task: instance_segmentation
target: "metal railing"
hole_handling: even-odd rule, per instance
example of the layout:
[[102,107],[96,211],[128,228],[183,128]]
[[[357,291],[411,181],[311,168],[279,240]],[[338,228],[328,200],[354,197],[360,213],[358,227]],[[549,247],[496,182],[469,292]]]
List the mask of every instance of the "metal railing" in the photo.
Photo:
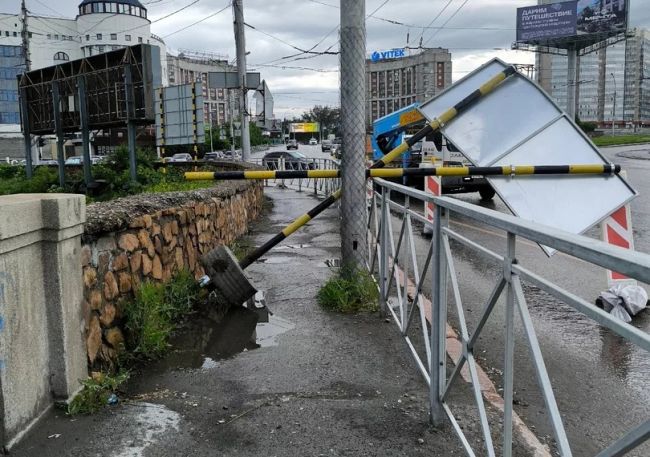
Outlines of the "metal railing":
[[[459,381],[461,370],[467,368],[480,421],[484,444],[489,456],[496,456],[474,353],[476,344],[501,295],[506,294],[505,357],[503,377],[503,456],[512,456],[513,415],[513,397],[515,330],[515,314],[519,314],[541,392],[549,415],[558,453],[563,456],[571,456],[572,452],[556,401],[522,287],[522,280],[537,287],[642,349],[650,352],[650,335],[613,317],[590,303],[526,268],[516,260],[516,239],[521,238],[550,247],[592,264],[618,272],[646,283],[650,283],[650,255],[624,250],[587,237],[572,234],[446,197],[435,197],[416,190],[380,179],[374,179],[375,188],[368,221],[369,267],[379,286],[381,307],[396,323],[430,389],[430,409],[432,422],[439,426],[448,419],[468,455],[476,455],[457,420],[448,401],[450,392]],[[459,280],[452,255],[450,239],[501,265],[501,272],[474,330],[468,327],[461,297]],[[450,213],[505,232],[508,237],[505,255],[498,254],[451,229],[448,223]],[[461,355],[449,377],[446,370],[448,281],[451,285],[458,323]],[[416,244],[415,222],[428,223],[412,204],[414,200],[436,206],[433,233],[424,262],[419,262]],[[599,453],[598,457],[622,455],[650,438],[650,419],[646,421]],[[422,293],[429,274],[430,279],[431,303]],[[402,222],[399,231],[393,232],[394,218]],[[390,199],[398,194],[400,202]]]
[[[288,188],[302,192],[308,192],[312,191],[314,195],[328,196],[341,187],[341,182],[340,178],[295,178],[289,179],[265,180],[265,186],[275,186],[283,188]],[[339,169],[340,165],[339,161],[325,158],[310,158],[303,161],[298,161],[279,159],[266,160],[260,159],[252,159],[248,162],[269,170],[280,170]]]

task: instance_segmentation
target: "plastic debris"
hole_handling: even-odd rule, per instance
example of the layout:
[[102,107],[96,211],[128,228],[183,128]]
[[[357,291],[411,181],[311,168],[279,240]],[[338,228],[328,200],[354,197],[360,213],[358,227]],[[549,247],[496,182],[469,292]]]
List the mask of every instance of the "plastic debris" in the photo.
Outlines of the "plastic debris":
[[112,406],[118,404],[119,400],[118,396],[114,393],[110,395],[107,400],[107,404]]
[[641,286],[619,284],[603,292],[599,296],[597,302],[607,312],[618,319],[628,323],[632,322],[632,317],[636,315],[648,306],[648,294]]

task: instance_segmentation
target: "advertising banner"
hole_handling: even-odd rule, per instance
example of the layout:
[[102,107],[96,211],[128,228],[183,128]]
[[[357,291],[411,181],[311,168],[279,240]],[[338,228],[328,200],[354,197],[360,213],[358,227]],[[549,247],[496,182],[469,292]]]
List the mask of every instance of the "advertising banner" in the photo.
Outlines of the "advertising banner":
[[319,133],[319,123],[292,123],[290,126],[291,133]]
[[624,32],[627,27],[627,0],[579,0],[577,7],[577,32],[579,35],[599,33],[617,33]]
[[576,21],[577,1],[570,1],[559,3],[519,8],[517,10],[517,41],[521,41],[558,38],[576,35]]
[[550,40],[580,36],[588,38],[591,34],[596,39],[604,39],[604,36],[612,36],[625,31],[627,27],[627,17],[629,0],[574,0],[569,1],[519,8],[517,10],[517,41],[538,43]]

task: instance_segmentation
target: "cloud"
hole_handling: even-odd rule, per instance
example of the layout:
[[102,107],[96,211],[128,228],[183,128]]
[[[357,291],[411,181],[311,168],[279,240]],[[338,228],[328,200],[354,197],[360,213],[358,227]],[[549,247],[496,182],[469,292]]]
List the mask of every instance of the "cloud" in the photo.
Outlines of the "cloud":
[[[400,47],[408,44],[417,46],[421,37],[428,46],[447,47],[452,53],[455,81],[494,56],[512,63],[534,63],[534,54],[510,51],[510,47],[515,38],[515,8],[535,4],[537,0],[470,0],[449,23],[446,30],[423,29],[447,4],[447,0],[391,0],[375,16],[421,27],[411,27],[393,24],[374,18],[367,19],[367,51]],[[302,49],[308,49],[322,41],[316,49],[321,51],[332,45],[332,50],[338,50],[338,31],[323,40],[325,35],[340,24],[340,9],[319,4],[319,2],[339,6],[340,0],[244,0],[244,13],[246,22],[258,30],[247,28],[246,37],[249,65],[273,62],[288,67],[337,69],[339,56],[325,56],[296,61],[276,59],[298,53],[295,49],[262,33],[262,31]],[[307,70],[273,68],[259,66],[259,70],[275,96],[276,113],[279,117],[299,114],[317,103],[334,105],[338,104],[338,73],[319,73]],[[213,52],[235,59],[232,13],[229,9],[199,24],[165,39],[170,50],[187,49]],[[163,37],[191,24],[225,7],[229,0],[203,0],[177,14],[153,24],[152,32]],[[191,0],[140,0],[147,8],[152,21],[162,17],[191,2]],[[650,27],[650,8],[646,7],[647,0],[631,0],[631,26]],[[79,0],[58,0],[55,10],[68,17],[76,17]],[[454,0],[433,25],[440,26],[446,22],[464,1]],[[53,15],[53,11],[44,7],[44,2],[30,2],[30,9],[38,14]],[[366,13],[374,11],[384,0],[367,0]],[[305,93],[297,97],[283,92]]]

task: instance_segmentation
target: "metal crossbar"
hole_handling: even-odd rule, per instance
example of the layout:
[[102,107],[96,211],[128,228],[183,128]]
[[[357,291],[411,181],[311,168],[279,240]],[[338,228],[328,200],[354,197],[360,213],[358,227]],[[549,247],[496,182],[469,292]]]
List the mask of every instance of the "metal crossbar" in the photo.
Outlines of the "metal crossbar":
[[[302,192],[307,192],[311,191],[315,196],[329,196],[341,186],[340,178],[292,178],[290,179],[279,179],[265,180],[265,185],[283,188],[288,188]],[[303,161],[298,161],[279,159],[271,159],[267,160],[259,159],[251,159],[248,161],[268,170],[278,171],[293,170],[303,170],[312,169],[316,170],[333,169],[339,169],[340,165],[338,161],[331,159],[318,159],[314,158]]]
[[[572,452],[530,313],[522,285],[523,280],[554,296],[579,312],[646,351],[650,351],[650,335],[613,317],[597,307],[519,264],[516,259],[516,242],[518,237],[551,247],[592,264],[618,272],[646,283],[650,282],[650,256],[618,248],[596,240],[572,234],[446,197],[434,197],[423,192],[380,179],[373,179],[375,191],[372,197],[367,227],[369,248],[368,265],[379,286],[382,311],[396,323],[418,367],[430,388],[430,407],[432,423],[439,426],[448,419],[468,455],[476,455],[449,405],[450,393],[458,383],[462,370],[467,370],[479,416],[486,455],[496,456],[477,363],[474,354],[476,344],[501,297],[505,296],[505,358],[503,380],[503,456],[512,456],[513,423],[520,420],[513,410],[513,395],[515,340],[515,320],[520,320],[524,333],[524,340],[530,351],[537,380],[548,412],[557,450],[561,456],[571,456]],[[454,262],[450,239],[502,266],[502,272],[483,307],[475,328],[472,332],[467,324],[461,293],[461,286]],[[452,230],[448,223],[450,214],[459,215],[487,226],[503,230],[507,235],[507,249],[503,256]],[[423,216],[412,208],[411,202],[416,201],[435,204],[434,230],[424,262],[418,259],[413,220],[427,223]],[[459,328],[458,337],[462,350],[450,375],[446,372],[447,342],[451,328],[447,326],[448,284],[451,291]],[[598,457],[622,455],[650,439],[650,419],[599,453]],[[422,292],[429,279],[431,301]],[[397,232],[392,229],[394,219],[401,223]],[[422,329],[421,337],[414,330],[415,322]],[[403,203],[393,201],[399,195]],[[424,339],[416,344],[415,337]]]

